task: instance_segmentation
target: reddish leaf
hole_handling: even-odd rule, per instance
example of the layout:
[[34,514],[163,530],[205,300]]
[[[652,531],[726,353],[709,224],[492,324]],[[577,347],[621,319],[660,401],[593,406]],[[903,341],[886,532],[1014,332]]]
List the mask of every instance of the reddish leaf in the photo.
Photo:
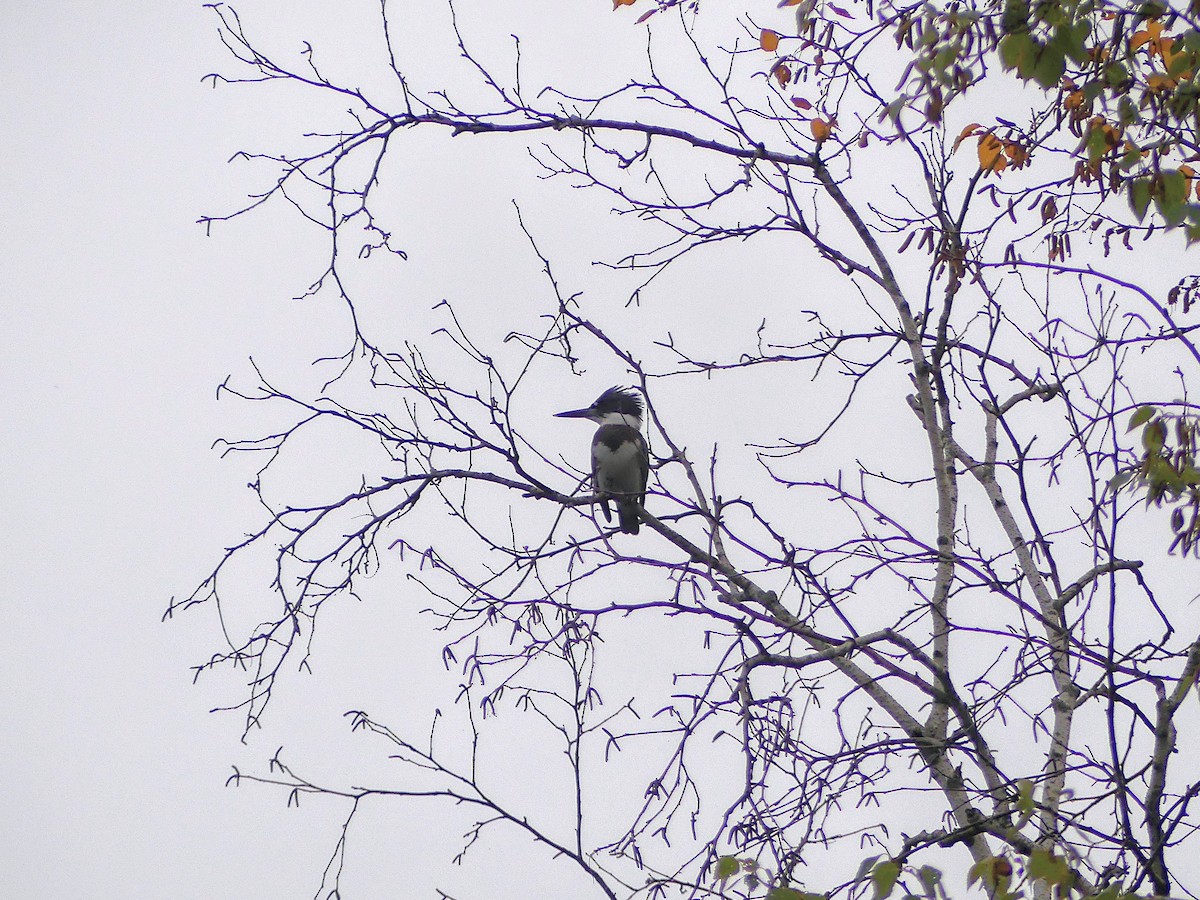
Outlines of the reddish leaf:
[[790,99],[792,104],[802,110],[809,110],[812,108],[812,104],[806,99],[802,97],[794,97]]
[[972,123],[963,128],[953,145],[952,153],[956,151],[961,143],[968,137],[979,133],[981,127],[979,123]]

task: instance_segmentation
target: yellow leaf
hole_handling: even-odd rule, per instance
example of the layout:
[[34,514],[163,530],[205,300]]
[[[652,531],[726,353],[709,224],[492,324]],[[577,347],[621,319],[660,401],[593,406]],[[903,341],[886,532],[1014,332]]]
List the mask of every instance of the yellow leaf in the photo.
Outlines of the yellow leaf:
[[1151,91],[1162,91],[1171,89],[1177,84],[1176,80],[1162,73],[1153,73],[1147,77],[1147,85]]
[[787,65],[780,63],[774,68],[773,73],[781,87],[786,86],[791,80],[791,72]]
[[1193,185],[1195,181],[1196,173],[1194,168],[1186,164],[1181,164],[1178,168],[1178,172],[1184,176],[1186,185],[1184,196],[1185,201],[1189,198],[1193,192]]
[[1006,141],[1004,144],[1004,153],[1008,160],[1014,168],[1019,169],[1024,167],[1028,162],[1030,157],[1027,149],[1023,145],[1013,141]]
[[1004,144],[993,134],[989,132],[981,135],[978,142],[977,150],[981,171],[1000,173],[1008,166],[1008,160],[1004,154]]
[[815,118],[810,121],[810,129],[813,136],[819,145],[829,138],[832,130],[831,124],[823,118]]
[[1157,51],[1158,55],[1162,58],[1165,65],[1169,68],[1173,59],[1178,56],[1178,52],[1173,49],[1175,42],[1174,37],[1165,37],[1154,43],[1152,48],[1152,52]]
[[1162,24],[1157,21],[1150,21],[1146,24],[1146,28],[1135,33],[1130,41],[1130,51],[1133,52],[1148,43],[1152,43],[1151,52],[1151,56],[1156,51],[1153,42],[1157,42],[1162,32],[1163,28]]
[[773,53],[777,50],[779,45],[780,35],[772,30],[767,29],[763,29],[760,34],[760,46],[762,50]]

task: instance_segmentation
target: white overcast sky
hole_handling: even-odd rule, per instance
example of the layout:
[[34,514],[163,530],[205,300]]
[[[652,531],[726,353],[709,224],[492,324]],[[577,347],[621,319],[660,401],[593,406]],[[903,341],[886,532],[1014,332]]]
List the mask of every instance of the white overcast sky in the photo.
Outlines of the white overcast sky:
[[[259,95],[202,85],[203,74],[227,66],[212,16],[198,1],[132,0],[107,4],[67,1],[9,5],[0,35],[2,150],[6,171],[2,241],[3,501],[0,584],[0,797],[0,859],[4,897],[252,898],[313,896],[346,809],[309,800],[299,812],[265,789],[224,787],[232,763],[259,772],[280,743],[306,761],[332,759],[321,772],[335,778],[362,741],[329,737],[345,731],[340,715],[376,687],[411,696],[410,672],[441,664],[437,657],[397,659],[387,627],[363,618],[326,622],[330,653],[377,661],[377,671],[357,666],[281,699],[273,714],[274,730],[241,747],[239,717],[208,714],[210,707],[241,698],[220,681],[193,686],[189,669],[215,648],[212,616],[160,624],[169,597],[188,591],[214,563],[220,548],[260,519],[247,484],[253,461],[220,460],[210,446],[217,437],[253,434],[257,411],[215,399],[216,387],[228,373],[244,373],[246,358],[287,352],[306,335],[292,331],[297,295],[312,264],[310,234],[291,233],[270,215],[205,236],[197,216],[227,209],[257,184],[226,162],[237,149],[270,147],[278,133]],[[464,824],[439,814],[438,827],[408,810],[362,823],[349,876],[358,896],[435,896],[431,886],[479,876],[445,871]],[[477,216],[480,193],[448,196],[442,185],[463,180],[448,168],[444,181],[426,169],[416,208],[424,218],[412,241],[461,217]],[[524,239],[514,230],[439,262],[446,297],[462,290],[458,279],[502,266]],[[505,894],[504,841],[477,850],[490,896],[530,896],[529,872],[517,867]],[[284,5],[275,7],[281,40],[291,51],[299,46]],[[512,226],[509,188],[494,181],[477,189],[491,189]],[[588,430],[562,425],[584,446]],[[375,746],[357,769],[369,771]]]
[[200,629],[158,623],[166,601],[194,581],[249,506],[236,466],[221,465],[208,445],[230,425],[230,405],[215,402],[215,385],[252,350],[261,321],[252,317],[250,298],[277,292],[277,270],[255,264],[253,251],[228,235],[205,239],[194,219],[231,191],[223,165],[239,137],[228,105],[199,81],[221,58],[211,19],[198,2],[99,2],[7,3],[0,38],[0,154],[4,162],[0,327],[3,381],[3,566],[0,572],[0,797],[0,894],[14,898],[311,897],[322,864],[308,854],[330,849],[330,819],[311,809],[303,816],[251,792],[221,786],[239,752],[236,722],[205,712],[220,698],[191,684],[188,668],[210,645]]
[[[310,678],[302,701],[282,699],[278,730],[239,746],[239,719],[206,712],[232,696],[217,684],[192,685],[189,668],[213,649],[212,622],[159,623],[171,594],[186,593],[238,531],[257,522],[246,460],[221,461],[210,446],[216,437],[252,433],[255,411],[215,400],[216,385],[250,356],[289,348],[296,309],[284,300],[302,290],[309,236],[290,233],[271,218],[204,234],[195,218],[227,207],[256,184],[225,163],[236,149],[272,145],[261,101],[201,84],[201,75],[226,65],[212,15],[192,0],[8,4],[0,34],[0,146],[7,176],[0,197],[0,340],[3,501],[0,583],[0,798],[0,895],[16,898],[251,898],[312,896],[344,810],[311,802],[298,812],[264,790],[224,788],[231,762],[259,769],[280,742],[305,753],[302,720],[334,722],[366,689],[433,660],[383,658],[384,669],[337,672],[336,686]],[[381,880],[358,896],[432,896],[417,868],[446,869],[437,831],[422,821],[377,821],[357,846],[374,861],[355,868]],[[514,258],[520,235],[494,233],[494,243],[459,246],[460,260],[414,253],[413,270],[436,260],[452,297],[473,269],[492,272]],[[467,174],[450,170],[424,178],[439,201],[420,208],[431,220],[412,241],[475,215],[484,184],[452,198],[442,188]],[[375,658],[392,651],[366,609],[351,623],[327,623],[335,650]],[[593,40],[575,46],[583,73],[609,49]],[[492,896],[533,896],[518,872],[510,895],[494,883]],[[392,859],[407,888],[397,891],[387,860]],[[505,205],[506,186],[493,184],[493,200]],[[552,212],[539,233],[554,241]],[[350,740],[332,752],[356,753]],[[606,0],[587,7],[607,14]]]

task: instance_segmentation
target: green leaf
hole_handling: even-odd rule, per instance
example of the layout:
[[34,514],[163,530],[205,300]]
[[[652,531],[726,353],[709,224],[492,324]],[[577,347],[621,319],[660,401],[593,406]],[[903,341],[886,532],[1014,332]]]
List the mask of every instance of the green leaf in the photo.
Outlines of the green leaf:
[[1033,812],[1035,807],[1034,798],[1035,783],[1026,777],[1017,781],[1018,794],[1016,806],[1020,813],[1027,819]]
[[1161,420],[1152,423],[1143,430],[1142,437],[1142,443],[1145,450],[1151,454],[1156,454],[1161,450],[1165,442],[1166,430],[1165,426]]
[[1148,0],[1140,6],[1138,12],[1139,17],[1147,19],[1156,19],[1160,18],[1166,14],[1167,10],[1166,6],[1153,0]]
[[1158,198],[1157,206],[1167,223],[1169,227],[1175,227],[1184,221],[1186,210],[1186,200],[1188,192],[1188,185],[1186,177],[1179,170],[1161,173],[1163,189],[1161,194]]
[[900,864],[894,860],[889,859],[875,866],[871,876],[875,891],[874,896],[876,900],[882,900],[890,895],[898,879],[901,869]]
[[1122,171],[1129,171],[1141,161],[1141,152],[1139,148],[1130,144],[1120,157],[1118,164]]
[[766,895],[766,900],[805,900],[805,895],[799,891],[789,887],[777,887],[769,890]]
[[1163,173],[1164,194],[1164,200],[1171,202],[1181,202],[1186,199],[1188,192],[1187,179],[1183,172],[1176,170]]
[[1074,25],[1070,38],[1070,45],[1066,48],[1068,54],[1077,64],[1084,65],[1089,61],[1089,50],[1087,43],[1092,31],[1092,20],[1088,18],[1083,18]]
[[1032,72],[1032,77],[1044,88],[1048,89],[1057,85],[1065,70],[1065,54],[1062,48],[1055,42],[1044,47],[1038,56]]
[[1089,160],[1094,163],[1101,159],[1108,150],[1109,146],[1107,134],[1102,127],[1094,127],[1089,130],[1087,137],[1086,144]]
[[1003,67],[1010,70],[1016,69],[1023,78],[1028,77],[1022,73],[1030,68],[1036,60],[1038,46],[1036,42],[1026,30],[1006,35],[999,43],[999,53]]
[[1134,470],[1130,469],[1126,469],[1113,476],[1108,482],[1108,487],[1110,491],[1117,492],[1134,478]]
[[932,896],[936,888],[940,883],[942,876],[941,871],[934,867],[929,865],[923,865],[917,872],[918,877],[928,893]]
[[1088,61],[1088,50],[1086,42],[1091,30],[1090,21],[1082,20],[1075,24],[1063,24],[1055,29],[1052,45],[1058,48],[1064,55],[1069,57],[1077,63],[1082,64]]
[[1179,77],[1188,70],[1194,68],[1196,62],[1195,55],[1190,52],[1180,52],[1175,55],[1167,69],[1168,76],[1175,78]]
[[1002,20],[1001,27],[1005,34],[1029,32],[1030,5],[1028,0],[1006,0]]
[[1140,120],[1140,115],[1135,104],[1129,96],[1126,95],[1121,97],[1118,106],[1118,120],[1121,125],[1128,126]]
[[738,872],[740,868],[740,862],[735,856],[722,856],[717,861],[715,868],[715,878],[722,881],[726,880]]
[[970,888],[975,882],[980,880],[984,874],[988,871],[990,858],[975,863],[971,866],[968,872],[968,878],[967,884]]
[[1131,207],[1140,222],[1144,219],[1150,203],[1152,182],[1149,177],[1133,179],[1129,184],[1129,199]]
[[[1150,451],[1151,456],[1146,463],[1145,477],[1150,489],[1148,493],[1152,499],[1161,498],[1165,493],[1170,492],[1175,495],[1182,487],[1181,481],[1177,472],[1168,460],[1156,454],[1158,450]],[[1154,430],[1152,425],[1147,431]]]
[[1068,887],[1073,879],[1073,874],[1064,858],[1056,856],[1050,851],[1039,847],[1031,852],[1027,869],[1030,880],[1041,881],[1053,886]]
[[863,860],[858,870],[854,880],[855,884],[863,881],[879,859],[879,855],[874,855]]
[[1134,412],[1130,419],[1127,429],[1127,433],[1143,425],[1155,416],[1157,411],[1155,407],[1151,406],[1143,406]]

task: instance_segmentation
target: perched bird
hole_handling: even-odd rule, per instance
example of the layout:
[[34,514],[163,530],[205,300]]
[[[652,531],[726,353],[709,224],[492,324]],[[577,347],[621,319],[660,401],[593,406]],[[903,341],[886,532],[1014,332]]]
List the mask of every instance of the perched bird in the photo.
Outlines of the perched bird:
[[620,527],[625,533],[638,534],[640,519],[639,510],[643,507],[649,467],[649,456],[646,442],[641,433],[643,407],[641,398],[633,389],[614,387],[604,392],[590,407],[558,413],[559,417],[584,418],[600,423],[592,442],[591,455],[594,491],[603,497],[602,508],[606,521],[611,522],[610,498],[616,501]]

